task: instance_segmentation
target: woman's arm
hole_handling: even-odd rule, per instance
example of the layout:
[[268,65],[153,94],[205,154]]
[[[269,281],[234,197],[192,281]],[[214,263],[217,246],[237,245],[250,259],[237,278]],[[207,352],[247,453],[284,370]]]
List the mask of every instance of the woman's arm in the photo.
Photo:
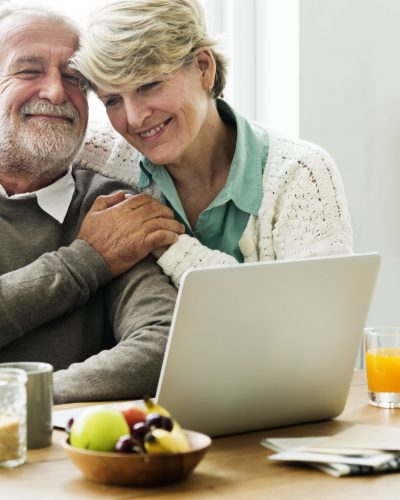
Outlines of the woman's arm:
[[158,265],[162,268],[165,274],[170,277],[175,286],[178,287],[181,279],[186,270],[193,268],[206,267],[218,265],[234,264],[238,263],[235,258],[218,250],[213,250],[203,245],[196,238],[186,235],[181,235],[176,243],[170,246],[157,261]]

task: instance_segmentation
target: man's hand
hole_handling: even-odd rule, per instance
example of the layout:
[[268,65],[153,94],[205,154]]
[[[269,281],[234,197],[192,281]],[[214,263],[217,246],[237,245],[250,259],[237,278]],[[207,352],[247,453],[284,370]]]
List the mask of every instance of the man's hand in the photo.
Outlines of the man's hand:
[[77,238],[84,240],[92,246],[104,259],[109,265],[114,276],[118,276],[128,270],[154,250],[176,243],[179,235],[184,233],[184,226],[174,219],[173,211],[150,196],[143,194],[135,195],[127,195],[121,191],[112,195],[98,197],[85,217],[83,221]]

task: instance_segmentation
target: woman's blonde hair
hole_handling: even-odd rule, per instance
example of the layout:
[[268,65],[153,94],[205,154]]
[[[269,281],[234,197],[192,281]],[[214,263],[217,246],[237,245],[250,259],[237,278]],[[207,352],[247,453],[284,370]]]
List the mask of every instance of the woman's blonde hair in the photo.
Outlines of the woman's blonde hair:
[[109,92],[128,92],[161,75],[170,73],[192,62],[199,49],[210,48],[216,61],[216,74],[214,84],[211,90],[213,97],[221,96],[225,85],[227,66],[226,58],[215,50],[216,41],[207,35],[203,10],[198,0],[117,0],[108,3],[91,16],[88,29],[81,38],[80,49],[73,57],[72,63],[94,86],[98,86]]

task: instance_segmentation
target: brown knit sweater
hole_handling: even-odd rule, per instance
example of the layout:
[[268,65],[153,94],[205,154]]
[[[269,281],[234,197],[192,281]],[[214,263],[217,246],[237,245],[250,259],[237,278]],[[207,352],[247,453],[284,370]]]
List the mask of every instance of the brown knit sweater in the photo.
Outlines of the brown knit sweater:
[[87,400],[138,398],[155,393],[176,296],[175,291],[152,257],[145,259],[125,274],[113,280],[110,270],[104,260],[84,241],[75,239],[83,218],[97,196],[121,189],[132,191],[127,185],[77,167],[74,171],[76,189],[65,220],[62,225],[40,209],[35,198],[15,199],[0,197],[0,362],[19,361],[46,361],[54,366],[54,391],[56,403]]

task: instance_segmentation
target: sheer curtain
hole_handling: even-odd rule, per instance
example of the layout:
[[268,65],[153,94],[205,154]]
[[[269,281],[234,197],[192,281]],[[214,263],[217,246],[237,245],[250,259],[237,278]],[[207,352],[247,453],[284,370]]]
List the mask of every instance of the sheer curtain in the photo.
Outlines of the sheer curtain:
[[245,117],[265,123],[283,132],[297,136],[299,131],[299,0],[226,0],[203,0],[209,32],[215,35],[222,34],[223,48],[230,58],[229,77],[225,96]]

